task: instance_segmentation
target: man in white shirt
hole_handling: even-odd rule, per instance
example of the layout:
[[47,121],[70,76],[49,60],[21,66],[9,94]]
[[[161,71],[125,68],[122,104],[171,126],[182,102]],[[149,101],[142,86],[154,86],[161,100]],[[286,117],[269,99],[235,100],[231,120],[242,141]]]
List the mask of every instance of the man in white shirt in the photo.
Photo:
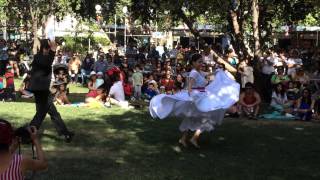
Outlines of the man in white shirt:
[[302,60],[303,59],[299,58],[299,51],[296,49],[295,49],[290,52],[290,56],[287,60],[286,63],[288,67],[288,75],[292,76],[292,75],[296,73],[296,69],[302,66],[303,64]]
[[119,102],[123,102],[125,101],[125,97],[124,92],[123,85],[121,81],[118,81],[114,83],[110,89],[109,96]]
[[125,100],[125,96],[124,91],[123,84],[120,80],[120,76],[118,73],[117,75],[113,75],[116,76],[116,80],[112,86],[111,86],[108,97],[107,98],[106,106],[110,106],[111,104],[119,106],[123,108],[133,108],[129,106],[128,101]]
[[271,99],[272,91],[272,87],[271,80],[273,73],[274,75],[275,70],[274,66],[275,66],[274,62],[274,58],[273,58],[271,53],[269,53],[268,56],[261,59],[262,61],[262,76],[261,74],[262,86],[263,86],[262,89],[263,90],[262,95],[265,102],[270,103]]

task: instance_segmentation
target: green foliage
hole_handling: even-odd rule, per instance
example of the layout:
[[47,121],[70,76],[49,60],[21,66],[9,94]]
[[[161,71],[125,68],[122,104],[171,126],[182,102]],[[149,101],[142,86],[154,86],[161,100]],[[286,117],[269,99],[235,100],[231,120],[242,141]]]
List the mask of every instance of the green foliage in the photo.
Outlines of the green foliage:
[[74,52],[78,52],[82,54],[84,54],[88,51],[89,47],[89,38],[90,38],[91,47],[92,45],[94,49],[98,44],[100,44],[103,46],[107,46],[110,45],[110,41],[108,38],[102,37],[91,37],[86,38],[82,37],[66,36],[62,37],[61,36],[62,41],[66,42],[65,43],[64,49],[69,50]]

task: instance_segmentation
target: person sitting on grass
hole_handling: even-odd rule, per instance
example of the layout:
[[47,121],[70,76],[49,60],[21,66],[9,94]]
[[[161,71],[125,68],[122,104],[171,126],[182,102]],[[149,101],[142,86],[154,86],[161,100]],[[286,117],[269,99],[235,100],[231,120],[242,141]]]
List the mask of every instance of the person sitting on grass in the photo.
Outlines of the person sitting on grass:
[[97,89],[96,85],[97,77],[96,72],[92,71],[90,74],[90,78],[88,83],[88,87],[89,91],[87,95],[86,94],[86,98],[96,98],[97,94]]
[[158,95],[158,90],[157,92],[156,85],[157,83],[153,80],[154,81],[150,81],[148,85],[148,87],[145,91],[145,94],[146,100],[150,101],[154,96]]
[[67,92],[65,87],[66,87],[64,82],[58,81],[56,82],[54,82],[53,87],[53,92],[52,92],[54,95],[54,103],[57,105],[70,105],[71,103],[68,98],[67,96]]
[[124,108],[128,108],[130,107],[128,103],[129,102],[125,100],[125,95],[124,90],[123,83],[120,79],[120,75],[118,72],[114,72],[111,77],[111,82],[112,80],[113,84],[110,89],[110,90],[106,99],[106,106],[109,107],[112,105],[116,105]]
[[240,94],[240,97],[239,104],[241,108],[242,113],[251,119],[256,119],[258,115],[260,108],[261,99],[260,95],[256,92],[252,83],[251,82],[247,82],[245,85],[245,91]]
[[272,94],[272,99],[271,104],[270,104],[272,108],[273,108],[277,111],[284,114],[289,117],[292,117],[291,112],[292,114],[292,103],[289,102],[287,98],[286,92],[283,84],[280,83],[276,85],[274,90]]
[[295,102],[299,97],[299,89],[297,87],[297,83],[293,81],[289,81],[288,86],[288,88],[286,92],[288,100],[291,101]]
[[19,139],[17,136],[16,138],[13,128],[9,122],[5,120],[0,120],[0,178],[2,180],[23,180],[27,172],[32,171],[39,171],[44,170],[48,168],[48,164],[44,154],[44,152],[40,143],[37,136],[37,128],[33,127],[28,128],[32,142],[36,149],[36,155],[37,159],[33,159],[23,155],[16,154],[15,152],[18,147]]
[[278,68],[277,66],[277,74],[274,74],[271,79],[271,83],[274,85],[276,85],[280,83],[284,84],[285,85],[290,81],[290,77],[284,73],[284,68],[283,66],[279,66]]
[[90,105],[91,104],[99,104],[103,105],[105,103],[106,97],[106,91],[104,87],[105,85],[103,84],[97,88],[96,91],[96,96],[95,98],[91,97],[87,97],[85,102],[88,103],[89,107]]
[[24,98],[31,98],[35,95],[33,93],[29,91],[30,79],[31,75],[30,77],[30,73],[27,73],[23,81],[20,86],[19,91],[21,93],[21,97]]
[[15,94],[14,78],[14,73],[12,72],[12,68],[11,66],[7,66],[7,70],[5,74],[6,82],[6,89],[7,93],[6,94],[8,100],[13,100],[15,99],[15,95],[14,92]]
[[307,89],[304,89],[302,93],[302,97],[301,97],[298,99],[295,111],[298,113],[299,120],[304,121],[310,121],[312,118],[312,112],[314,108],[315,103],[316,102],[312,99],[310,90],[306,88]]
[[296,73],[293,74],[293,80],[298,82],[302,85],[307,86],[309,84],[310,80],[309,76],[305,73],[304,69],[300,67],[300,68],[297,69]]

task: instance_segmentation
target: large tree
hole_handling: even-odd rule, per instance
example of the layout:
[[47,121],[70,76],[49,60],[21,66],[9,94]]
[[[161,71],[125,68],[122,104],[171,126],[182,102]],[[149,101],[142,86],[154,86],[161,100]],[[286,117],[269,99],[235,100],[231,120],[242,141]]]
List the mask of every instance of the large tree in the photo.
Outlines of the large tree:
[[74,3],[81,2],[78,0],[57,0],[53,1],[41,0],[7,0],[8,4],[7,5],[6,14],[9,18],[8,21],[11,21],[15,17],[15,21],[23,21],[28,26],[25,28],[29,29],[29,23],[33,37],[33,53],[37,52],[39,44],[38,37],[38,33],[39,27],[45,28],[45,24],[47,20],[50,15],[54,15],[58,18],[63,17],[72,10],[70,5],[72,1]]

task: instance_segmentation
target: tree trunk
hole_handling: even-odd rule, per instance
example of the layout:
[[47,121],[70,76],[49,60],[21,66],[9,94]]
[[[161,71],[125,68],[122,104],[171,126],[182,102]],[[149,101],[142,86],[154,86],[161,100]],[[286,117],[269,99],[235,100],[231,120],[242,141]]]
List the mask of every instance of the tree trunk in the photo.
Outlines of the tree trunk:
[[236,43],[238,43],[239,47],[239,51],[243,51],[242,52],[244,56],[248,56],[252,57],[252,56],[249,49],[246,45],[244,41],[243,35],[241,31],[240,30],[240,25],[239,25],[237,12],[230,10],[231,23],[232,23],[233,31],[236,39]]
[[253,28],[254,46],[254,56],[261,56],[261,47],[260,43],[259,26],[259,4],[258,0],[252,0],[252,12],[253,18],[252,22],[253,24]]
[[40,48],[40,44],[38,36],[38,23],[37,19],[32,19],[32,26],[33,42],[33,49],[32,51],[34,55],[37,54],[37,53]]

